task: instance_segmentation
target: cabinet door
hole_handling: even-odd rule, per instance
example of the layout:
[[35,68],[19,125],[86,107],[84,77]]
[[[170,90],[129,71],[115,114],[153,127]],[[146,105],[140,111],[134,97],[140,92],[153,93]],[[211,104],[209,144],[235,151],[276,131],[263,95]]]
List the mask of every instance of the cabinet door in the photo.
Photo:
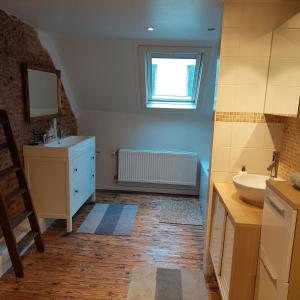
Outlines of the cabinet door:
[[267,264],[261,260],[260,259],[259,263],[257,275],[256,290],[256,300],[285,300],[287,299],[288,291],[288,283],[286,283],[282,282],[277,279],[276,280],[276,276]]
[[263,212],[261,235],[261,240],[260,255],[263,260],[267,264],[273,269],[274,273],[278,279],[284,282],[288,282],[289,280],[290,267],[293,244],[296,219],[296,211],[287,205],[285,201],[281,200],[279,196],[272,191],[268,189],[266,193]]
[[220,277],[222,284],[226,297],[227,300],[228,298],[230,289],[231,277],[232,264],[233,254],[234,243],[235,231],[234,226],[232,222],[228,216],[226,219],[226,223],[225,234],[223,251],[222,262],[221,272]]
[[265,108],[264,112],[267,114],[297,116],[299,107],[300,85],[300,28],[288,28],[283,24],[273,32],[272,50],[271,53],[268,78],[266,94]]
[[214,193],[214,205],[212,223],[211,235],[210,246],[210,252],[216,275],[220,275],[221,264],[223,247],[224,234],[225,226],[226,212],[224,207],[217,193]]

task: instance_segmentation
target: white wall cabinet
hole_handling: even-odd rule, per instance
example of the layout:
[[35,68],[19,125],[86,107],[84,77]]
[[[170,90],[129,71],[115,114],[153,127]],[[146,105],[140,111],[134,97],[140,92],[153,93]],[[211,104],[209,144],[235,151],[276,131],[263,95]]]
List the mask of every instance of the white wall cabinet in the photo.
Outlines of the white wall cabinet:
[[72,231],[72,217],[79,209],[91,196],[95,197],[95,137],[68,137],[62,140],[60,144],[56,142],[44,145],[32,146],[24,146],[24,150],[25,172],[32,197],[38,217],[43,218],[65,219],[67,222],[67,232]]
[[298,113],[300,94],[300,13],[298,13],[275,30],[274,29],[270,58],[269,72],[266,93],[264,113],[269,114],[297,117]]

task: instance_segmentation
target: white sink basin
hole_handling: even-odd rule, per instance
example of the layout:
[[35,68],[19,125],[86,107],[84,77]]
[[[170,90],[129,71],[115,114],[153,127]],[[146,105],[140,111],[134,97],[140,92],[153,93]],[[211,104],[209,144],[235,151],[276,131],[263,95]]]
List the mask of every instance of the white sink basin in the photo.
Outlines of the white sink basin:
[[96,140],[95,137],[83,136],[69,136],[62,139],[50,142],[45,144],[31,145],[24,145],[23,152],[24,156],[31,157],[73,157],[80,153],[90,145],[92,139]]
[[265,190],[266,190],[266,182],[269,178],[268,176],[252,174],[248,174],[247,173],[243,174],[237,175],[233,177],[233,182],[242,199],[251,204],[261,207],[263,206]]
[[49,143],[44,144],[43,146],[46,147],[52,147],[59,148],[64,147],[62,148],[69,147],[70,147],[77,144],[86,139],[88,138],[84,136],[69,136],[64,138],[63,138],[59,140],[54,141]]

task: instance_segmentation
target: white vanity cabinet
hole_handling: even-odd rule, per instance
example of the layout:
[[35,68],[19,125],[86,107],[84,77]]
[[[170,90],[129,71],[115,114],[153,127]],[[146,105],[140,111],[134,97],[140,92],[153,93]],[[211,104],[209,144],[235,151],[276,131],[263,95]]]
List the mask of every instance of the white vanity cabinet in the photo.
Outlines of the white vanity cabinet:
[[239,197],[233,185],[224,183],[214,183],[213,195],[210,240],[209,247],[209,252],[220,291],[223,300],[254,300],[256,274],[258,259],[261,222],[261,216],[262,210],[243,202]]
[[264,203],[261,234],[259,266],[256,287],[256,300],[285,300],[287,299],[292,300],[300,299],[300,262],[299,258],[300,244],[300,228],[298,212],[300,201],[300,192],[295,190],[291,185],[286,182],[279,182],[269,181]]
[[65,219],[67,222],[67,231],[72,232],[72,218],[82,205],[91,197],[95,198],[95,137],[91,137],[72,136],[63,139],[59,142],[56,141],[45,145],[29,146],[25,145],[23,150],[25,167],[25,172],[29,187],[38,217],[43,218]]

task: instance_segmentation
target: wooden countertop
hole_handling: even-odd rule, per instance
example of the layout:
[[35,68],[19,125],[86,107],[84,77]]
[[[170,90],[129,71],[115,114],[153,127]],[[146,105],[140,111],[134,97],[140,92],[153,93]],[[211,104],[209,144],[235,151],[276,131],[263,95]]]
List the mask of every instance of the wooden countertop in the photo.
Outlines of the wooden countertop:
[[292,208],[296,209],[300,209],[300,191],[294,188],[290,182],[286,181],[280,181],[268,180],[267,182],[267,186],[277,193],[280,197],[288,203]]
[[249,204],[240,199],[240,197],[233,184],[229,183],[214,183],[214,186],[221,199],[229,215],[236,226],[249,226],[260,227],[262,222],[262,209]]

